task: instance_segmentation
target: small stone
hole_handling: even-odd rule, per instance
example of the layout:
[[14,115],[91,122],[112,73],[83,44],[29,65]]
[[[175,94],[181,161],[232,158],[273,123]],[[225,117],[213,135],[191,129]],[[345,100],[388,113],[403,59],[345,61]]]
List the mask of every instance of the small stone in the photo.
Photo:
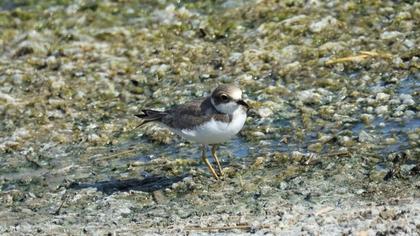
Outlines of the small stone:
[[394,138],[386,138],[385,140],[385,144],[389,145],[397,143],[397,140]]
[[419,134],[418,134],[414,132],[408,134],[408,139],[411,140],[416,141],[420,139],[420,138]]
[[308,18],[306,15],[296,15],[294,16],[293,16],[282,21],[281,23],[286,27],[293,27],[293,26],[298,24],[304,21]]
[[252,132],[253,136],[260,137],[262,137],[266,135],[262,132],[260,131],[259,131]]
[[337,26],[338,22],[334,17],[328,16],[316,22],[311,23],[309,27],[310,31],[317,33],[318,33],[326,29],[332,29],[332,28]]
[[272,115],[273,115],[273,111],[269,108],[268,107],[264,107],[257,110],[258,115],[262,118],[266,118]]
[[232,63],[237,63],[235,62],[239,61],[242,56],[242,53],[236,52],[232,52],[229,57],[228,60],[228,61]]
[[384,178],[388,172],[388,170],[386,169],[377,170],[379,169],[373,169],[375,170],[372,170],[369,174],[371,180],[377,182],[383,182]]
[[367,131],[362,130],[359,135],[358,140],[361,142],[368,142],[370,143],[374,141],[374,137],[366,132]]
[[321,152],[322,148],[323,148],[323,144],[321,143],[313,143],[315,144],[310,144],[308,147],[308,149],[309,151],[318,153]]
[[376,96],[376,100],[379,101],[388,101],[390,97],[390,95],[385,93],[377,93]]
[[321,100],[321,95],[315,92],[314,93],[314,89],[309,89],[311,90],[307,90],[299,92],[298,95],[297,94],[299,100],[306,104],[319,104]]
[[253,164],[253,166],[257,167],[262,165],[264,162],[265,158],[262,156],[259,157],[258,156]]
[[404,113],[401,111],[397,111],[393,113],[392,116],[395,117],[401,117]]
[[415,47],[413,46],[417,45],[416,44],[413,40],[407,39],[405,40],[404,40],[403,44],[408,48],[410,49]]
[[341,42],[328,42],[322,45],[321,45],[319,49],[322,50],[333,52],[338,52],[344,50],[345,46],[345,44]]
[[352,138],[348,136],[343,136],[339,138],[339,143],[343,146],[347,147],[352,146],[353,142]]
[[332,135],[325,134],[321,134],[318,139],[318,141],[322,143],[326,143],[330,141],[334,138]]
[[383,115],[387,113],[388,113],[388,106],[386,105],[382,105],[384,106],[378,106],[375,110],[375,112],[379,115]]
[[377,102],[375,99],[371,98],[366,98],[366,100],[367,104],[372,105],[376,104]]
[[415,116],[415,112],[410,110],[406,110],[404,113],[404,118],[406,119],[410,119],[414,117]]
[[390,40],[395,39],[401,37],[403,37],[404,34],[400,32],[396,31],[387,31],[383,32],[380,36],[381,39],[386,40]]
[[99,142],[100,138],[100,136],[96,135],[98,134],[93,133],[91,135],[90,133],[87,137],[87,140],[90,142],[97,143],[95,142]]
[[382,219],[387,220],[394,218],[395,218],[396,214],[395,210],[393,209],[389,209],[385,208],[384,210],[379,213],[379,215]]
[[402,101],[402,103],[410,106],[415,104],[415,102],[412,97],[411,95],[407,94],[402,94],[399,96]]
[[286,182],[282,181],[282,183],[281,181],[278,187],[280,190],[286,190],[288,188],[288,184]]
[[360,117],[360,118],[364,124],[368,125],[372,123],[374,119],[374,116],[370,114],[362,114]]
[[394,98],[390,100],[389,103],[389,104],[393,105],[397,105],[400,104],[400,99],[396,98]]
[[354,192],[359,195],[360,195],[366,192],[367,191],[363,189],[359,189]]
[[55,70],[59,68],[60,64],[59,60],[54,56],[50,56],[46,59],[46,63],[49,68],[53,70]]

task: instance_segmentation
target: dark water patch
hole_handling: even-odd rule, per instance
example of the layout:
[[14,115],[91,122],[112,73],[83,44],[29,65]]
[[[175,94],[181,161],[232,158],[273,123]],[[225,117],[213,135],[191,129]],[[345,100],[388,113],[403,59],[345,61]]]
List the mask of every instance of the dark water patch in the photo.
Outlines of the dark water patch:
[[[416,129],[420,128],[420,119],[404,120],[401,121],[387,120],[381,117],[374,119],[371,125],[366,125],[360,122],[355,124],[351,129],[353,136],[359,136],[363,130],[364,131],[369,133],[369,135],[375,135],[381,138],[376,140],[376,144],[383,144],[378,146],[378,152],[384,156],[391,153],[400,151],[405,149],[410,148],[408,137],[408,133]],[[384,145],[384,140],[388,138],[397,138],[397,142],[392,144]]]
[[15,9],[19,7],[24,6],[26,5],[25,1],[20,1],[6,0],[2,0],[4,1],[0,1],[0,11],[6,11]]
[[186,175],[180,176],[174,176],[170,177],[162,176],[151,176],[144,179],[130,179],[122,180],[116,179],[105,181],[100,181],[93,183],[82,183],[74,182],[70,184],[68,188],[74,189],[78,190],[86,188],[95,188],[100,191],[106,194],[111,194],[115,192],[126,192],[132,190],[147,192],[151,192],[167,188],[173,184],[182,180]]
[[416,91],[419,92],[420,90],[420,73],[415,73],[417,74],[412,74],[408,76],[404,79],[400,81],[399,88],[397,89],[397,93],[400,94],[414,94],[412,93]]
[[230,151],[231,149],[231,151],[235,158],[245,158],[249,156],[249,148],[250,148],[247,142],[244,140],[240,138],[237,138],[233,140],[227,145],[225,145]]

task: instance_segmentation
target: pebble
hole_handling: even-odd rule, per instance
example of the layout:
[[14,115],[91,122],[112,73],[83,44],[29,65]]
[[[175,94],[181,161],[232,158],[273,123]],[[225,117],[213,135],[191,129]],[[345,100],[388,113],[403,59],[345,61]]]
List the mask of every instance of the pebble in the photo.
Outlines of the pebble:
[[388,106],[386,105],[382,105],[384,106],[378,106],[375,110],[376,114],[380,115],[384,115],[384,114],[388,113]]
[[310,144],[308,147],[308,149],[309,151],[318,153],[321,152],[322,149],[324,145],[321,143],[313,143],[315,144]]
[[263,132],[259,131],[254,131],[256,132],[252,132],[253,136],[260,137],[264,137],[265,135]]
[[321,100],[321,95],[317,93],[316,93],[314,89],[309,89],[311,90],[305,90],[298,93],[297,98],[301,101],[306,104],[319,104]]
[[391,105],[397,105],[401,103],[400,99],[396,98],[392,98],[391,101],[390,99],[388,103]]
[[329,29],[333,27],[337,26],[338,22],[335,18],[331,16],[328,16],[316,22],[311,23],[309,27],[310,31],[315,32],[313,33],[318,33],[326,29]]
[[406,110],[404,113],[404,118],[409,119],[414,118],[416,114],[414,111],[410,110]]
[[259,108],[257,111],[258,115],[262,118],[266,118],[271,116],[273,115],[273,111],[270,108],[266,107],[262,107],[264,108]]
[[342,145],[346,147],[352,146],[353,142],[352,138],[348,136],[343,136],[339,138],[339,143]]
[[381,102],[386,101],[388,101],[390,97],[390,95],[385,93],[377,93],[376,96],[376,100]]
[[398,141],[394,138],[386,138],[385,140],[385,144],[389,145],[394,144]]
[[416,141],[420,140],[420,138],[419,134],[418,134],[414,132],[408,134],[408,139],[411,140]]
[[368,125],[372,123],[375,117],[374,116],[374,115],[363,113],[365,114],[361,114],[360,118],[364,124]]
[[359,138],[358,138],[360,142],[372,142],[374,141],[374,137],[366,132],[367,131],[362,130],[359,134]]
[[402,101],[402,103],[410,106],[415,104],[415,102],[412,97],[411,95],[407,94],[402,94],[399,96]]
[[401,37],[403,37],[404,34],[400,32],[396,31],[387,31],[383,32],[380,36],[381,39],[386,40],[390,40],[395,39]]

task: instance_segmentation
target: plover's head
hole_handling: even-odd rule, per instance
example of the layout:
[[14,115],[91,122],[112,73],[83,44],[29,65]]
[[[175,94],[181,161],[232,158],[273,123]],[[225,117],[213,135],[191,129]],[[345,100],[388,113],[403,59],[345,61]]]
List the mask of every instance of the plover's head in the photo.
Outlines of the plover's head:
[[242,109],[243,108],[247,110],[249,109],[249,105],[245,102],[242,99],[242,91],[237,87],[233,85],[219,85],[213,92],[211,96],[211,101],[216,110],[222,113],[228,114],[232,114],[234,112],[238,109]]

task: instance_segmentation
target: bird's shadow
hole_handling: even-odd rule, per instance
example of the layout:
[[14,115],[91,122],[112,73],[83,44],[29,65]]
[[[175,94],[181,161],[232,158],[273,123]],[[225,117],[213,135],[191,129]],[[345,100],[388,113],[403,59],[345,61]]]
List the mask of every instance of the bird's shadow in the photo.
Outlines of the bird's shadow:
[[100,181],[93,183],[84,183],[74,182],[69,185],[68,188],[74,189],[78,190],[86,188],[96,188],[97,190],[109,195],[115,192],[126,192],[132,190],[147,192],[152,192],[166,188],[172,186],[172,184],[180,181],[188,175],[183,175],[181,176],[173,176],[169,177],[163,176],[153,176],[147,177],[143,179],[124,179],[126,180],[113,179],[106,181]]

